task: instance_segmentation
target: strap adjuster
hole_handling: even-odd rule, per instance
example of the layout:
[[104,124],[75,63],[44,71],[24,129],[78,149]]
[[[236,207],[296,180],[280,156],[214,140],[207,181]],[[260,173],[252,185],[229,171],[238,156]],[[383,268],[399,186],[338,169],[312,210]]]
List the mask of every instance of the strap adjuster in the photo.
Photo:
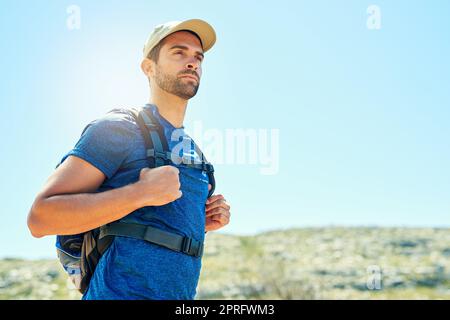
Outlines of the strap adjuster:
[[156,157],[158,158],[167,159],[169,154],[171,153],[167,152],[161,152],[154,149],[147,149],[147,157]]
[[169,152],[161,152],[154,149],[147,149],[147,157],[150,157],[155,159],[155,162],[157,159],[161,159],[164,165],[170,163],[171,157],[171,153]]
[[197,257],[201,257],[203,253],[203,243],[188,237],[184,237],[183,240],[181,251],[186,254]]
[[208,162],[203,162],[202,165],[202,169],[207,172],[212,173],[214,172],[214,168],[213,165]]
[[183,253],[189,254],[192,242],[192,238],[186,237],[184,237],[183,240],[182,244],[182,248],[181,249]]

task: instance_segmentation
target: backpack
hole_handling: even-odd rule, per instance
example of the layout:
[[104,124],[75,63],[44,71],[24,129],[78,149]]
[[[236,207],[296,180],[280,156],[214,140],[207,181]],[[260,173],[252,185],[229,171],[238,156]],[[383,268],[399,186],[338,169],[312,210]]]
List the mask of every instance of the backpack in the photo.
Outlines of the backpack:
[[[56,235],[56,248],[58,259],[71,280],[80,293],[84,294],[88,288],[90,280],[100,259],[111,244],[115,236],[126,236],[141,239],[180,252],[197,257],[202,257],[204,244],[192,238],[186,237],[150,226],[122,222],[117,221],[83,233],[74,235]],[[153,114],[144,108],[135,108],[125,109],[136,121],[144,140],[149,167],[153,168],[173,163],[171,159],[171,154],[162,127]],[[208,197],[212,195],[215,189],[214,168],[205,158],[198,146],[194,143],[195,150],[202,160],[200,164],[183,161],[183,165],[205,171],[208,175],[211,186]],[[115,113],[116,108],[107,113]]]

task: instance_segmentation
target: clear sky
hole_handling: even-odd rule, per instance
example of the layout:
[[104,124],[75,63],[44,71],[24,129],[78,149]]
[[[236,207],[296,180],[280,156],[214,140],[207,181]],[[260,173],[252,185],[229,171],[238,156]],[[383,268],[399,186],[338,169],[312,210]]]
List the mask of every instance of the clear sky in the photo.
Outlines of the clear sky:
[[[211,22],[217,33],[217,44],[206,55],[201,86],[197,96],[189,102],[185,127],[189,133],[200,120],[203,128],[224,131],[228,129],[279,129],[279,168],[275,175],[263,175],[258,164],[216,164],[217,192],[224,194],[231,206],[232,221],[221,233],[252,234],[265,230],[294,227],[341,225],[348,226],[374,225],[385,226],[449,226],[450,208],[450,21],[448,17],[450,2],[445,0],[425,1],[244,1],[2,1],[0,15],[1,66],[0,125],[2,158],[0,257],[15,256],[34,258],[55,256],[54,237],[32,238],[26,226],[26,216],[35,196],[62,156],[73,147],[87,123],[115,107],[144,105],[149,97],[147,80],[139,68],[144,41],[155,25],[166,21],[199,18]],[[367,7],[377,5],[381,13],[381,29],[369,29]],[[80,8],[80,29],[68,29],[67,19],[74,16],[66,10],[71,4]]]

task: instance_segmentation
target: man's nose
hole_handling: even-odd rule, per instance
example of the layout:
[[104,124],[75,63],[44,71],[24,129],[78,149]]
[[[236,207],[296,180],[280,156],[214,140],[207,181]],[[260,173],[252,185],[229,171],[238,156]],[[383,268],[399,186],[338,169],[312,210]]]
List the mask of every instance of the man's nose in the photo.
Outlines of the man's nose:
[[189,60],[186,65],[186,68],[193,70],[197,70],[199,66],[199,61],[195,58],[193,58]]

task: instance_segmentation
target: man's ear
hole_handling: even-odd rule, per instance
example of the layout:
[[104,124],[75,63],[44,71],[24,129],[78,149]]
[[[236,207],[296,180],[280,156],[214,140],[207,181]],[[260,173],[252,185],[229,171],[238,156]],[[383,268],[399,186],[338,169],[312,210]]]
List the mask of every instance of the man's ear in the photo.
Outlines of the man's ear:
[[153,75],[153,66],[154,62],[150,59],[146,58],[141,62],[141,69],[147,77],[151,77],[149,76]]

